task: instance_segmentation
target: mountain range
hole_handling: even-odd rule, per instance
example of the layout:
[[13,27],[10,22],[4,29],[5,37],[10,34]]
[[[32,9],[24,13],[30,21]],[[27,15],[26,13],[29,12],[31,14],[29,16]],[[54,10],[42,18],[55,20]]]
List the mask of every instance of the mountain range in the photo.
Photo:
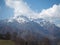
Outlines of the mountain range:
[[0,33],[5,34],[7,32],[14,33],[12,32],[17,32],[18,34],[18,36],[20,36],[25,39],[26,39],[27,36],[32,35],[37,39],[39,39],[37,40],[41,39],[45,37],[52,40],[56,40],[60,39],[60,27],[58,27],[54,24],[46,20],[41,18],[35,19],[30,19],[25,16],[20,16],[16,17],[14,20],[14,18],[12,19],[0,20]]

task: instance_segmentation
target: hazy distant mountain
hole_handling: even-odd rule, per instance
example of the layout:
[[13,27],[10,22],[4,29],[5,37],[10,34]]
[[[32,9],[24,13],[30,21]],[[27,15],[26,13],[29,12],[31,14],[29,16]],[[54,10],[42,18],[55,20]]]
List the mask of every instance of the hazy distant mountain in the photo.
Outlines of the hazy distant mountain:
[[22,32],[21,35],[21,37],[26,39],[26,35],[27,36],[30,34],[37,38],[38,39],[42,39],[40,38],[46,37],[52,40],[57,39],[59,39],[60,37],[60,28],[58,27],[54,24],[50,23],[50,22],[40,18],[41,19],[31,19],[31,20],[28,18],[24,16],[20,16],[14,19],[0,20],[0,33],[2,33],[2,34],[7,32],[8,30],[11,34],[13,32],[17,32],[20,37],[19,33],[20,35],[20,32]]

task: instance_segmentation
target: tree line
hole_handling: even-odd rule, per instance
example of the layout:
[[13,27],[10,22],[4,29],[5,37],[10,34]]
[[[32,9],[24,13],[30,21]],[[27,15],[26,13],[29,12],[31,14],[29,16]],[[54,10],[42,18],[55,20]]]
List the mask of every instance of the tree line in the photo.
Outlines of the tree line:
[[28,36],[27,40],[22,39],[22,38],[17,36],[17,32],[13,32],[13,34],[10,34],[10,32],[5,33],[7,34],[0,34],[0,39],[7,40],[11,40],[16,43],[14,44],[17,45],[49,45],[50,43],[49,44],[49,40],[50,39],[46,38],[40,41],[34,40],[34,38],[31,34],[30,37]]
[[[51,41],[47,38],[43,38],[42,40],[35,40],[35,38],[31,35],[28,36],[27,40],[26,40],[22,38],[17,36],[17,32],[13,32],[13,34],[10,34],[10,32],[5,33],[7,34],[0,34],[0,39],[7,40],[11,40],[16,43],[14,44],[17,45],[51,45],[50,42]],[[58,44],[56,45],[60,45],[60,41],[56,43]],[[29,38],[29,36],[30,36],[30,37]]]

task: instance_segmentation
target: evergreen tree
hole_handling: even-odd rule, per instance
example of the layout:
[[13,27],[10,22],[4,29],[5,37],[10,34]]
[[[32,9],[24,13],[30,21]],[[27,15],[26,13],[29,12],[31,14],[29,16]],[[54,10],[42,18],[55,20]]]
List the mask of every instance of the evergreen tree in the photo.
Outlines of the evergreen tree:
[[8,40],[10,40],[11,36],[10,32],[8,32],[5,34],[5,38]]

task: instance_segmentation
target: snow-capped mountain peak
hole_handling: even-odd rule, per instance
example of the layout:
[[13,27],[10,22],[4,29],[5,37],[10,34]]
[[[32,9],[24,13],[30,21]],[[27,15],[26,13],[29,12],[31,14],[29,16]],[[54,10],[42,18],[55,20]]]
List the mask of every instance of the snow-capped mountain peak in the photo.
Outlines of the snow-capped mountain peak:
[[29,21],[29,20],[26,16],[20,15],[21,16],[13,17],[13,18],[8,20],[8,22],[13,22],[15,20],[19,23],[24,23]]
[[[32,35],[36,36],[37,39],[39,35],[39,38],[43,36],[44,37],[48,37],[46,38],[52,39],[53,36],[53,39],[60,38],[60,36],[57,34],[60,34],[59,30],[60,32],[60,28],[53,24],[48,21],[45,20],[40,18],[41,19],[34,19],[31,21],[32,20],[25,16],[18,16],[18,17],[10,19],[5,21],[6,20],[0,21],[0,30],[3,30],[6,32],[7,31],[14,32],[13,31],[17,32],[21,32],[21,31],[25,33],[22,33],[22,37],[27,36],[25,35],[29,35],[29,31],[31,34],[32,32]],[[28,32],[28,33],[26,32],[27,30]],[[2,28],[1,29],[1,27],[2,27]],[[3,31],[0,31],[1,32]],[[6,31],[5,31],[5,30],[6,30]]]

